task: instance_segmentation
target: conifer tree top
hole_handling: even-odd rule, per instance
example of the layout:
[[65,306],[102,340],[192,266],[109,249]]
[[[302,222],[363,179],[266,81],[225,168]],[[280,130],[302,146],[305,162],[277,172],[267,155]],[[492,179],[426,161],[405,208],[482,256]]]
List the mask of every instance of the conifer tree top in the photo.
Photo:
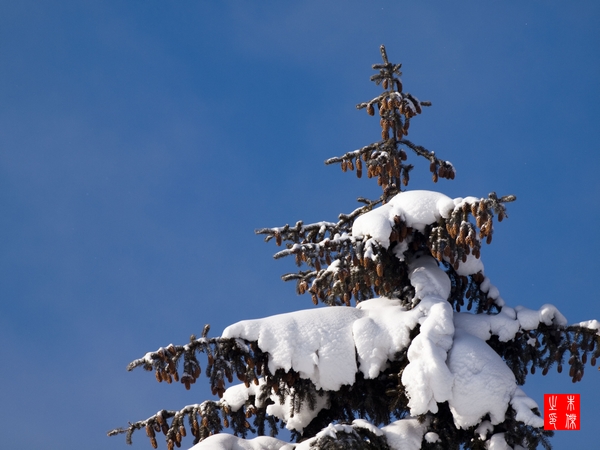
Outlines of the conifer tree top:
[[[347,214],[339,214],[337,222],[298,223],[256,230],[283,248],[274,258],[293,256],[300,270],[283,276],[284,281],[295,281],[298,294],[309,293],[314,304],[321,302],[331,307],[310,309],[232,324],[217,338],[208,338],[208,325],[199,339],[194,335],[186,345],[169,345],[130,363],[128,371],[140,366],[154,373],[159,382],[181,381],[187,390],[200,378],[201,368],[197,353],[207,354],[205,369],[216,399],[189,405],[178,411],[163,410],[148,418],[108,434],[126,433],[129,442],[134,431],[144,427],[153,447],[157,447],[156,433],[164,433],[168,448],[179,447],[189,427],[197,449],[234,449],[249,433],[277,435],[278,423],[291,431],[296,445],[265,437],[245,441],[247,448],[304,449],[354,448],[359,449],[536,449],[540,445],[548,449],[551,431],[545,431],[537,403],[521,388],[529,372],[540,368],[544,374],[555,365],[560,373],[567,354],[572,381],[580,381],[589,355],[592,365],[600,353],[597,321],[570,325],[556,307],[547,303],[535,310],[508,304],[486,274],[481,257],[483,242],[491,244],[495,223],[507,217],[505,204],[515,200],[514,195],[452,198],[438,192],[422,190],[405,191],[413,165],[407,164],[407,151],[428,159],[433,180],[455,177],[454,165],[406,139],[410,123],[430,102],[421,102],[402,88],[400,65],[389,62],[384,46],[380,47],[383,63],[372,66],[379,72],[370,79],[385,89],[379,96],[356,106],[373,116],[379,111],[382,139],[338,157],[327,159],[326,164],[340,163],[342,170],[377,179],[383,193],[378,200],[358,199],[364,205]],[[219,436],[228,427],[237,437]],[[233,384],[234,374],[241,383]]]

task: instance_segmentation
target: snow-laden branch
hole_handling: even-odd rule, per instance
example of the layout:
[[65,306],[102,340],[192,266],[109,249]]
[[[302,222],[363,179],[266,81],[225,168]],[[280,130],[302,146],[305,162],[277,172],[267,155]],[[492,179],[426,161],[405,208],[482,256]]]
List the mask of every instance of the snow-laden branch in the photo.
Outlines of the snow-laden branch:
[[[360,448],[360,444],[373,448],[384,450],[392,449],[419,450],[429,422],[410,417],[395,421],[388,425],[379,428],[362,419],[354,419],[351,424],[330,424],[321,430],[313,437],[297,444],[292,444],[270,437],[259,437],[249,440],[244,440],[231,435],[218,435],[212,436],[198,444],[189,450],[237,450],[242,448],[246,450],[309,450],[315,448],[326,448],[330,445],[334,445],[338,448]],[[434,435],[428,438],[433,441]]]
[[[513,196],[497,197],[493,192],[486,198],[471,197],[452,199],[442,194],[429,191],[410,191],[398,194],[386,204],[373,209],[377,202],[371,202],[347,215],[340,215],[339,223],[322,222],[306,225],[299,221],[296,225],[257,230],[257,234],[267,234],[266,240],[274,239],[280,245],[285,244],[285,249],[275,254],[275,258],[294,255],[299,266],[305,264],[310,268],[282,276],[285,281],[296,280],[299,295],[309,291],[315,304],[320,300],[329,305],[349,305],[353,296],[357,303],[375,295],[400,297],[405,303],[410,300],[411,293],[403,291],[407,288],[405,253],[426,249],[437,259],[452,265],[458,276],[474,278],[461,281],[460,285],[473,291],[468,304],[476,303],[479,311],[486,311],[494,304],[502,306],[502,301],[487,279],[478,276],[483,269],[480,259],[482,238],[491,243],[494,215],[501,221],[506,215],[504,203],[515,200]],[[486,296],[475,292],[480,287]]]

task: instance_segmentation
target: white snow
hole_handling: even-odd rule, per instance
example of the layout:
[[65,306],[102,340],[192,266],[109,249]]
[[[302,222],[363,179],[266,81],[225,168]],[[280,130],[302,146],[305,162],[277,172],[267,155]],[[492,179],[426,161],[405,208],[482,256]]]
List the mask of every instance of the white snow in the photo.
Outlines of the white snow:
[[387,249],[390,244],[389,239],[395,216],[399,216],[407,225],[422,232],[426,225],[434,223],[441,217],[447,218],[455,206],[453,200],[443,194],[437,192],[421,190],[401,192],[393,197],[388,203],[358,217],[353,223],[352,234],[355,238],[370,236]]
[[488,420],[483,420],[479,425],[476,429],[475,428],[474,434],[478,436],[480,440],[485,441],[488,433],[492,432],[494,427],[493,426]]
[[443,301],[447,300],[450,294],[451,286],[450,280],[446,273],[441,269],[435,259],[430,256],[421,256],[409,265],[409,276],[411,283],[415,288],[415,296],[420,299],[425,299],[429,297],[435,298],[436,301]]
[[424,437],[425,441],[429,443],[435,443],[440,441],[439,435],[437,433],[433,432],[427,432]]
[[[330,424],[319,432],[313,437],[293,446],[287,447],[282,447],[282,450],[309,450],[313,447],[310,446],[319,439],[327,436],[335,439],[338,433],[343,432],[349,434],[353,433],[356,428],[363,428],[368,430],[377,436],[387,435],[385,429],[381,429],[362,419],[355,419],[352,423],[352,425],[342,424]],[[397,447],[391,447],[395,449]]]
[[[439,347],[442,352],[439,357],[443,358],[450,345],[453,326],[451,306],[444,300],[449,295],[450,285],[448,278],[431,257],[421,257],[411,266],[413,270],[410,276],[418,295],[423,297],[421,304],[409,311],[402,307],[397,299],[377,298],[361,302],[356,308],[340,307],[330,307],[300,311],[259,319],[239,322],[226,328],[222,337],[237,337],[258,342],[259,347],[270,354],[269,369],[274,373],[279,367],[287,371],[292,368],[313,381],[317,389],[338,390],[343,384],[353,384],[356,370],[355,348],[358,355],[360,369],[367,378],[373,378],[382,371],[387,360],[409,345],[409,332],[421,321],[421,347],[426,348],[433,346],[431,351],[439,353],[434,347]],[[412,360],[420,359],[422,368],[438,369],[433,364],[415,350],[412,354]]]
[[190,448],[190,450],[284,450],[286,447],[292,449],[296,446],[290,446],[290,444],[275,438],[264,436],[257,437],[253,439],[249,439],[245,440],[229,434],[220,433],[209,437]]
[[[358,217],[353,223],[352,234],[355,239],[367,239],[365,257],[371,256],[371,239],[375,240],[378,244],[385,248],[390,246],[390,236],[394,221],[394,217],[398,216],[408,226],[423,232],[426,226],[437,223],[440,218],[449,218],[453,210],[461,207],[465,203],[475,203],[481,200],[473,197],[451,199],[443,194],[437,192],[422,190],[400,192],[386,204],[381,206]],[[460,262],[457,271],[459,275],[471,275],[483,271],[483,264],[481,260],[472,255],[467,255],[467,262]],[[409,246],[406,240],[396,245],[393,252],[400,260],[404,260],[404,253]],[[492,286],[486,286],[485,293],[490,289],[489,296],[494,299],[498,298],[499,294],[496,288]]]
[[392,359],[395,354],[408,346],[410,333],[427,311],[423,306],[407,311],[400,305],[400,301],[386,298],[375,298],[360,303],[356,308],[341,307],[328,307],[301,311],[273,316],[266,318],[239,322],[226,328],[223,333],[223,337],[238,337],[252,341],[257,340],[260,348],[270,354],[269,369],[274,373],[279,367],[287,371],[292,368],[300,373],[302,377],[311,379],[318,389],[337,390],[344,384],[353,384],[357,368],[355,356],[357,352],[361,371],[368,378],[376,377],[384,367],[387,360]]
[[[486,276],[480,286],[481,291],[485,293],[487,293],[488,297],[493,299],[495,300],[499,298],[499,292],[497,288],[493,285],[491,284],[490,279]],[[503,306],[503,302],[499,304],[496,300],[496,303],[500,305],[498,306]],[[483,272],[483,265],[482,267],[482,274]]]
[[415,418],[406,418],[393,422],[387,426],[380,428],[385,434],[388,443],[391,448],[396,450],[417,450],[421,448],[421,444],[428,425],[427,421],[421,423]]
[[[329,406],[329,397],[327,393],[320,395],[316,394],[316,400],[313,410],[306,401],[300,410],[291,414],[294,390],[291,387],[289,395],[285,397],[284,403],[280,404],[279,398],[275,393],[270,393],[269,396],[274,403],[267,406],[266,412],[270,415],[274,416],[284,421],[287,429],[301,431],[316,417],[321,410]],[[250,396],[255,396],[255,405],[259,407],[263,406],[259,399],[259,395],[264,385],[264,379],[260,378],[258,386],[252,383],[247,387],[243,384],[234,385],[228,388],[223,395],[221,402],[229,406],[232,411],[238,411],[248,400]]]
[[372,433],[377,436],[381,436],[384,434],[382,430],[369,422],[363,419],[355,419],[352,423],[353,427],[356,428],[363,428],[368,430]]
[[318,414],[323,409],[329,407],[329,397],[327,393],[323,395],[317,395],[314,410],[309,407],[308,402],[304,402],[303,406],[299,411],[292,413],[292,404],[294,391],[292,387],[289,395],[285,397],[285,401],[283,405],[279,403],[279,399],[275,394],[271,394],[271,398],[275,403],[267,406],[266,412],[270,415],[277,417],[285,422],[287,430],[296,430],[301,432]]
[[[466,276],[478,273],[479,272],[484,272],[484,266],[481,258],[477,258],[472,254],[468,254],[466,262],[460,262],[456,271],[460,275]],[[445,260],[449,262],[449,258],[444,257]]]
[[399,259],[397,260],[404,261],[404,258],[405,260],[404,254],[408,249],[408,240],[406,239],[401,242],[396,243],[392,250],[394,255]]
[[227,404],[234,411],[239,410],[251,396],[256,396],[256,406],[262,406],[258,402],[261,387],[264,385],[264,381],[261,377],[259,380],[259,386],[252,383],[247,387],[243,384],[234,385],[226,389],[224,393],[221,401]]
[[401,379],[409,399],[409,406],[412,415],[420,415],[429,411],[438,412],[437,403],[449,400],[452,394],[453,377],[446,363],[447,353],[451,346],[454,329],[452,318],[452,310],[448,302],[438,302],[430,306],[427,316],[423,322],[420,334],[415,337],[408,350],[409,363],[405,368]]
[[520,306],[515,307],[515,310],[522,329],[527,330],[532,330],[538,327],[539,323],[543,323],[547,325],[551,325],[554,324],[562,326],[566,326],[568,322],[565,317],[561,314],[555,306],[550,304],[545,304],[537,311]]
[[540,309],[540,322],[549,325],[554,324],[562,326],[567,326],[568,322],[564,315],[553,305],[549,304],[544,304]]
[[498,336],[500,341],[505,342],[513,339],[520,328],[520,323],[514,316],[510,308],[504,307],[500,313],[492,315],[484,314],[458,313],[454,313],[454,320],[455,326],[483,340],[487,340],[493,335]]
[[310,378],[318,389],[337,390],[344,384],[353,384],[357,368],[355,358],[355,347],[352,335],[352,323],[365,314],[360,309],[345,307],[326,307],[278,315],[262,319],[241,321],[226,328],[223,332],[222,337],[238,337],[258,342],[259,347],[270,354],[269,369],[273,374],[279,367],[287,371],[293,368],[304,378]]
[[491,424],[497,424],[503,421],[509,403],[517,387],[514,375],[501,358],[482,340],[462,330],[456,330],[453,346],[448,355],[448,365],[455,378],[449,403],[456,427],[465,428],[478,424],[483,415],[490,413]]
[[457,313],[454,314],[454,320],[455,326],[483,340],[487,340],[493,335],[498,336],[500,341],[505,342],[512,340],[518,331],[527,331],[536,329],[541,322],[547,325],[555,324],[562,326],[566,326],[567,322],[563,315],[560,313],[556,307],[550,304],[545,304],[538,310],[532,310],[519,305],[513,309],[504,305],[500,313],[492,315],[483,314]]
[[335,272],[339,271],[341,261],[339,260],[335,260],[327,267],[326,271],[331,272]]
[[465,204],[470,204],[479,203],[481,199],[473,196],[469,196],[464,198],[460,197],[454,199],[455,208],[460,208]]
[[594,319],[595,320],[590,320],[581,322],[577,324],[574,325],[576,325],[593,330],[597,330],[597,334],[600,334],[600,323],[599,321]]
[[488,450],[513,450],[506,442],[504,438],[504,433],[495,433],[490,439],[486,446]]
[[[409,400],[409,408],[413,416],[437,411],[439,402],[448,401],[457,427],[466,428],[477,424],[484,415],[489,414],[493,425],[502,422],[509,404],[514,407],[521,421],[528,424],[539,424],[540,419],[530,411],[537,405],[517,387],[514,375],[502,360],[485,342],[493,333],[503,341],[513,339],[518,330],[535,328],[540,321],[563,321],[562,315],[551,305],[544,305],[539,311],[505,307],[497,315],[454,313],[447,299],[450,293],[450,280],[432,256],[422,256],[409,263],[409,277],[420,303],[408,311],[395,299],[377,298],[361,302],[356,308],[332,307],[307,310],[237,323],[225,329],[223,336],[256,340],[263,351],[270,353],[270,369],[273,373],[279,368],[297,370],[302,377],[310,378],[318,389],[337,391],[342,385],[353,383],[357,369],[368,378],[376,377],[397,352],[408,347],[408,361],[401,378]],[[291,419],[288,405],[270,405],[268,412],[287,421],[290,429],[302,430],[327,403],[327,397],[321,397],[315,411],[302,410]],[[252,386],[248,389],[237,387],[228,389],[223,399],[238,409],[257,388]],[[419,323],[420,333],[410,342],[410,332]],[[406,427],[408,422],[399,422],[396,426]]]
[[354,322],[352,330],[354,341],[356,347],[361,372],[368,378],[375,378],[383,370],[388,359],[392,359],[396,352],[407,347],[410,342],[410,332],[418,323],[423,314],[421,310],[414,309],[407,311],[400,305],[400,301],[383,298],[377,298],[362,302],[357,306],[358,310],[363,311],[365,315]]
[[452,392],[453,377],[446,364],[447,353],[452,345],[452,338],[454,333],[453,312],[450,304],[446,301],[450,293],[450,281],[445,272],[440,269],[436,261],[430,256],[423,256],[413,261],[409,266],[411,284],[415,287],[416,297],[422,300],[414,309],[422,312],[420,333],[412,341],[407,354],[409,363],[404,370],[401,380],[406,389],[411,414],[415,416],[422,414],[428,411],[437,412],[437,403],[449,400]]
[[544,423],[543,419],[532,412],[532,408],[538,408],[537,404],[534,400],[527,396],[521,388],[517,387],[510,403],[516,412],[516,420],[533,427],[543,427]]

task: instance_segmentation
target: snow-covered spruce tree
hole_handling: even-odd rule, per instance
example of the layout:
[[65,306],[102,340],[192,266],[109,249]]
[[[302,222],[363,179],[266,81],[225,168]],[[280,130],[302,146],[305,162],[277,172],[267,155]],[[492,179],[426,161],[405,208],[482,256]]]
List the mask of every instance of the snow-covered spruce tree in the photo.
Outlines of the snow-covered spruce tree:
[[[376,179],[384,192],[378,200],[358,199],[364,205],[349,214],[340,214],[338,222],[301,223],[256,231],[285,248],[274,257],[293,256],[301,270],[282,278],[296,281],[298,294],[310,293],[313,302],[330,306],[237,323],[226,328],[221,337],[208,338],[208,327],[184,345],[169,345],[130,363],[128,371],[140,366],[154,373],[159,382],[181,381],[188,390],[201,374],[198,353],[207,354],[205,370],[217,399],[189,405],[178,411],[163,410],[124,429],[112,430],[109,435],[126,433],[128,443],[134,431],[143,428],[155,449],[158,433],[165,434],[168,449],[181,446],[187,433],[194,435],[194,449],[268,448],[273,449],[521,449],[551,448],[537,405],[521,388],[528,373],[539,369],[545,374],[554,366],[561,373],[566,362],[573,382],[581,380],[587,359],[594,365],[600,353],[597,321],[570,326],[555,307],[545,304],[538,310],[508,306],[485,274],[481,259],[482,241],[491,242],[494,218],[499,222],[506,217],[505,203],[515,200],[514,196],[469,197],[452,199],[438,192],[401,190],[407,186],[412,165],[406,163],[408,152],[429,160],[434,183],[439,177],[454,179],[454,167],[426,149],[406,139],[410,123],[428,104],[403,91],[399,64],[389,63],[382,45],[383,63],[372,66],[378,72],[371,78],[384,92],[356,108],[381,116],[382,140],[329,160],[325,164],[340,163],[342,170]],[[296,445],[273,438],[283,425],[290,430]],[[260,437],[244,440],[252,432]],[[222,433],[228,427],[234,435]],[[237,376],[241,383],[231,385]]]

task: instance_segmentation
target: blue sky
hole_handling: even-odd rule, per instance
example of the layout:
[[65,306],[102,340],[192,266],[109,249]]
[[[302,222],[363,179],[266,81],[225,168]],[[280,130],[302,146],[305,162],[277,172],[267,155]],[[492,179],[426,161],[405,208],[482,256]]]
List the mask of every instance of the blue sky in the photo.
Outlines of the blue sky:
[[[510,219],[497,226],[492,245],[482,251],[486,272],[508,304],[538,308],[545,303],[555,303],[571,322],[600,317],[598,290],[600,195],[597,125],[600,120],[600,5],[597,1],[257,2],[76,2],[62,2],[0,1],[0,360],[0,420],[4,425],[1,448],[127,448],[122,437],[106,438],[106,430],[147,417],[163,408],[173,409],[212,397],[206,388],[158,385],[151,374],[124,371],[129,361],[170,342],[182,343],[209,322],[215,335],[231,322],[312,307],[311,298],[296,296],[293,285],[280,282],[280,275],[293,269],[292,261],[273,261],[274,247],[253,234],[256,228],[303,221],[331,220],[355,208],[357,196],[378,197],[377,184],[323,165],[324,160],[379,139],[378,121],[354,107],[379,93],[369,79],[383,42],[392,61],[403,63],[404,89],[434,105],[411,123],[410,138],[455,164],[457,179],[433,184],[425,164],[417,164],[409,188],[439,190],[450,196],[516,194],[519,200],[508,207]],[[541,404],[545,392],[573,392],[582,394],[582,431],[557,433],[555,448],[596,445],[600,373],[589,365],[582,383],[573,385],[567,375],[530,378],[524,389]],[[151,448],[142,433],[134,437],[134,448]]]

